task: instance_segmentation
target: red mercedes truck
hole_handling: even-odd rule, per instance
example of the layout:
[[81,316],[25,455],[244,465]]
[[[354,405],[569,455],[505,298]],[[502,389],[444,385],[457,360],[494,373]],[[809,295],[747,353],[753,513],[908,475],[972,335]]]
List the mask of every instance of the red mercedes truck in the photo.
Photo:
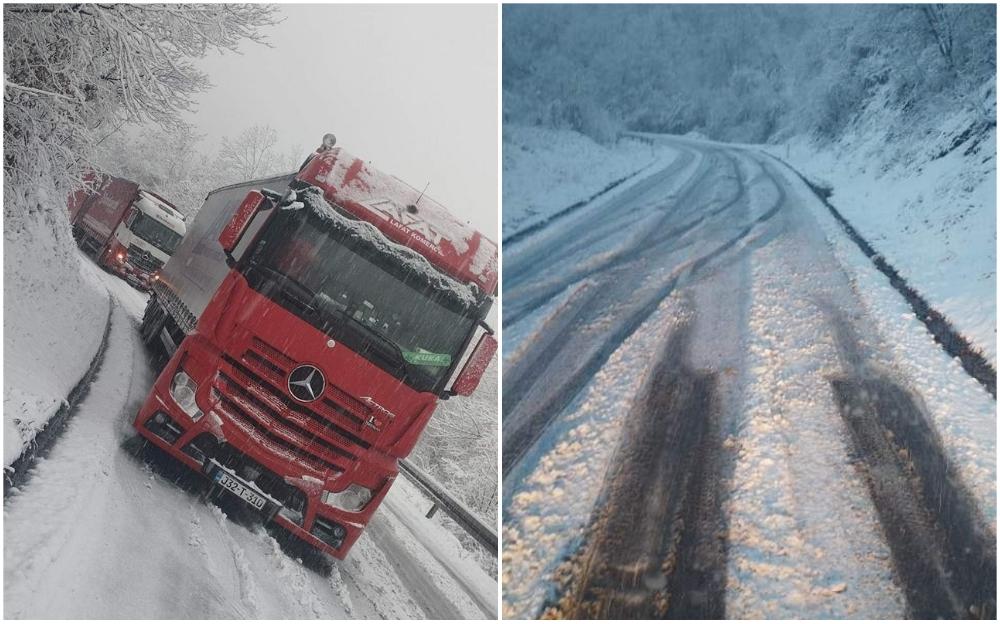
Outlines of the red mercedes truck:
[[141,437],[208,478],[210,492],[236,497],[314,548],[342,559],[355,543],[397,476],[398,460],[409,455],[440,399],[472,394],[498,346],[486,321],[497,286],[497,246],[427,196],[334,145],[331,134],[298,172],[225,187],[211,192],[153,288],[140,330],[144,342],[171,355],[133,422]]
[[156,194],[141,189],[135,182],[109,175],[92,172],[87,176],[91,188],[79,189],[69,196],[68,205],[74,237],[83,250],[93,256],[99,265],[123,278],[131,284],[146,291],[158,277],[158,272],[185,234],[185,224],[182,216],[174,206]]

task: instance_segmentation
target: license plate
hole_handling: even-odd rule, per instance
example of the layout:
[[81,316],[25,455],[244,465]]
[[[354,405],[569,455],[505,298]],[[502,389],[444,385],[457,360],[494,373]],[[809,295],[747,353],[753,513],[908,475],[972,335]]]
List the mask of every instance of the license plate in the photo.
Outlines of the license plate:
[[219,485],[237,496],[255,508],[260,510],[264,507],[266,500],[243,483],[222,471],[216,473],[215,480]]

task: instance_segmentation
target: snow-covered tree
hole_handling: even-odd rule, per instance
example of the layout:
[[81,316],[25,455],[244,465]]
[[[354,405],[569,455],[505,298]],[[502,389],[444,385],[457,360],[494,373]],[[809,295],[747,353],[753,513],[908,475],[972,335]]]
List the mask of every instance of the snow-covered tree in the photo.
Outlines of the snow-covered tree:
[[[497,398],[499,390],[498,375],[498,364],[495,360],[487,369],[476,392],[471,397],[455,397],[439,405],[416,446],[410,459],[427,471],[451,493],[472,509],[485,521],[491,524],[496,522],[498,514],[497,487],[498,461],[498,427]],[[455,532],[486,570],[496,573],[496,559],[475,546],[474,539],[461,531]],[[451,522],[442,513],[440,522]]]
[[995,78],[996,9],[993,5],[505,5],[502,61],[505,121],[574,129],[601,141],[610,120],[632,129],[681,133],[696,130],[725,141],[768,141],[794,133],[811,133],[825,139],[838,136],[865,106],[886,104],[912,115],[921,108],[931,120],[930,110],[960,106],[984,106],[979,95]]
[[243,41],[264,42],[261,28],[276,23],[275,7],[264,5],[5,4],[4,9],[4,215],[37,216],[65,229],[64,198],[94,155],[96,145],[128,123],[151,123],[163,126],[177,125],[180,113],[191,109],[193,95],[210,86],[207,76],[192,63],[212,49],[235,51]]
[[204,139],[190,125],[177,124],[166,129],[151,125],[125,128],[111,135],[98,146],[93,160],[98,170],[135,181],[143,188],[153,191],[170,201],[185,215],[192,215],[200,208],[205,196],[210,190],[236,181],[218,166],[218,158],[205,152]]
[[223,137],[220,150],[220,159],[222,166],[236,177],[236,181],[246,181],[284,170],[282,155],[278,151],[278,132],[268,125],[255,125],[246,129],[234,138]]

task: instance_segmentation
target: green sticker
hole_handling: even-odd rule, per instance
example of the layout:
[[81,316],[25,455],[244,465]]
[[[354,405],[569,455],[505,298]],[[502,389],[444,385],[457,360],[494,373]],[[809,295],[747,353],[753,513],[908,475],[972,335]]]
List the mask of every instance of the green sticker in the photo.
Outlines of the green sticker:
[[403,357],[409,363],[417,365],[441,367],[445,367],[451,365],[451,356],[448,354],[441,354],[422,351],[403,351]]

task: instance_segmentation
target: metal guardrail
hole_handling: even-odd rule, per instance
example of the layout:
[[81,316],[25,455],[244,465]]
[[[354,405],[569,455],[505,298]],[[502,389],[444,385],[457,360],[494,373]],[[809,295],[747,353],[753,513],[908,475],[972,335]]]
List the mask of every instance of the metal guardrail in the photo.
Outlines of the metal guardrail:
[[630,131],[623,131],[618,133],[618,139],[628,139],[637,141],[651,146],[654,144],[654,140],[646,133]]
[[[496,558],[498,555],[498,537],[494,528],[488,525],[462,503],[451,495],[435,480],[407,460],[399,460],[400,472],[422,491],[434,501],[435,505],[439,507],[483,546],[489,552]],[[433,515],[434,508],[428,516]]]

